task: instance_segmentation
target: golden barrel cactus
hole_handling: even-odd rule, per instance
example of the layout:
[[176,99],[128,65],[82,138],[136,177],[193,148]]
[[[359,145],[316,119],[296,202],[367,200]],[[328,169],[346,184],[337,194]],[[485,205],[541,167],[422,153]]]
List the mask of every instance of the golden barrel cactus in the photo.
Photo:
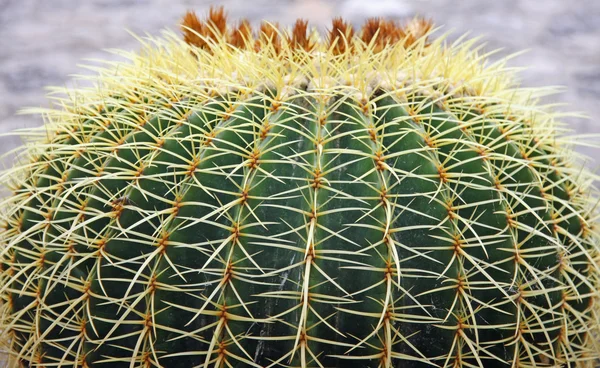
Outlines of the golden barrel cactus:
[[35,109],[45,117],[45,127],[24,132],[28,142],[2,179],[11,192],[3,201],[0,246],[1,327],[9,340],[14,366],[41,367],[593,367],[598,356],[599,218],[594,174],[582,167],[558,114],[537,101],[550,90],[520,88],[503,60],[489,64],[474,41],[433,38],[431,23],[417,19],[405,24],[372,18],[359,30],[336,18],[327,35],[321,36],[300,19],[289,31],[267,22],[254,31],[248,21],[229,24],[222,9],[212,9],[205,21],[188,12],[182,24],[184,37],[168,31],[160,38],[141,39],[142,50],[97,71],[94,88],[71,90],[51,109]]

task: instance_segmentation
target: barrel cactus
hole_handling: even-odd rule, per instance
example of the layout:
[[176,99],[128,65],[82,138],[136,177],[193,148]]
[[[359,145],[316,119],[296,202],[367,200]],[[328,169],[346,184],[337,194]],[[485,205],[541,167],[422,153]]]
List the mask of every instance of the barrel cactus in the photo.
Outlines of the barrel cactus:
[[253,31],[248,20],[229,24],[222,9],[212,9],[204,21],[189,12],[182,22],[183,36],[168,31],[160,38],[145,38],[140,53],[119,53],[129,59],[99,68],[94,87],[67,91],[52,109],[34,109],[45,117],[45,127],[24,132],[27,143],[1,178],[11,193],[2,204],[0,263],[1,330],[9,343],[13,366],[44,367],[593,367],[598,357],[599,218],[594,174],[583,168],[557,112],[537,101],[551,90],[520,88],[504,60],[490,64],[473,41],[433,37],[431,23],[419,18],[404,24],[372,18],[359,30],[338,18],[323,37],[299,20],[288,30],[266,21]]

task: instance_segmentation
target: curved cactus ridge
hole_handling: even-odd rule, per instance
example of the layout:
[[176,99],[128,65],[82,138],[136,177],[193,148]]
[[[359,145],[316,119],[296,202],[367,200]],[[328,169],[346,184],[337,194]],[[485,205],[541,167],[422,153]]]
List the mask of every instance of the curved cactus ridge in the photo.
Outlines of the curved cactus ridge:
[[189,13],[183,21],[184,40],[171,31],[158,38],[145,38],[140,53],[117,52],[128,59],[96,69],[95,87],[72,90],[54,100],[58,107],[31,110],[46,117],[45,127],[23,132],[30,143],[18,153],[15,167],[4,172],[3,181],[13,193],[2,202],[0,320],[15,366],[50,367],[593,367],[598,356],[598,193],[593,185],[597,177],[586,169],[571,148],[575,141],[552,108],[537,102],[553,88],[521,89],[504,59],[491,64],[475,40],[431,38],[431,23],[417,19],[405,25],[373,18],[359,31],[337,18],[323,41],[300,20],[289,32],[267,22],[255,33],[247,20],[230,26],[222,10],[212,10],[205,21]]

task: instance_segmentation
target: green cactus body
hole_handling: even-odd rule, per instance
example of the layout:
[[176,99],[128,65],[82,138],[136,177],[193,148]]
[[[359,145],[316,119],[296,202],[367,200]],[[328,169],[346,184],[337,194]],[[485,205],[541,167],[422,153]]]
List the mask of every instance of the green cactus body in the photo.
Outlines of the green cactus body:
[[205,43],[188,45],[170,33],[124,63],[102,71],[98,90],[78,92],[59,109],[44,111],[49,140],[26,149],[15,167],[4,175],[14,193],[4,201],[2,244],[2,327],[8,335],[15,366],[58,367],[592,367],[598,355],[597,333],[598,239],[594,176],[579,166],[559,134],[563,128],[552,113],[534,101],[546,91],[518,89],[501,63],[485,66],[470,42],[447,46],[442,38],[430,43],[419,25],[393,29],[404,34],[393,43],[380,43],[392,34],[381,20],[374,36],[348,37],[344,48],[299,37],[301,21],[287,40],[279,33],[232,47],[234,38],[210,37],[211,19],[218,31],[217,13],[194,35]]

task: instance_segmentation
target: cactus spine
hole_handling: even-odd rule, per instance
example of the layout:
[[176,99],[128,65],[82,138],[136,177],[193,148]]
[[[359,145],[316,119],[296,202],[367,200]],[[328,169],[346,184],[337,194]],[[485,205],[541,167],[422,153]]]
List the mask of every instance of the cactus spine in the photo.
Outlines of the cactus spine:
[[448,45],[443,37],[430,41],[430,23],[416,20],[405,26],[373,18],[357,33],[341,19],[335,19],[326,41],[321,41],[299,20],[289,33],[265,22],[255,34],[247,21],[229,27],[222,10],[212,10],[205,22],[190,13],[183,19],[184,39],[168,31],[161,39],[144,38],[142,51],[99,71],[96,88],[71,91],[56,109],[42,110],[47,126],[26,132],[32,141],[2,178],[14,193],[4,200],[1,242],[1,326],[9,338],[15,366],[77,367],[592,367],[598,356],[598,222],[596,176],[581,167],[556,113],[536,101],[551,90],[518,88],[503,61],[488,66],[471,40]]

